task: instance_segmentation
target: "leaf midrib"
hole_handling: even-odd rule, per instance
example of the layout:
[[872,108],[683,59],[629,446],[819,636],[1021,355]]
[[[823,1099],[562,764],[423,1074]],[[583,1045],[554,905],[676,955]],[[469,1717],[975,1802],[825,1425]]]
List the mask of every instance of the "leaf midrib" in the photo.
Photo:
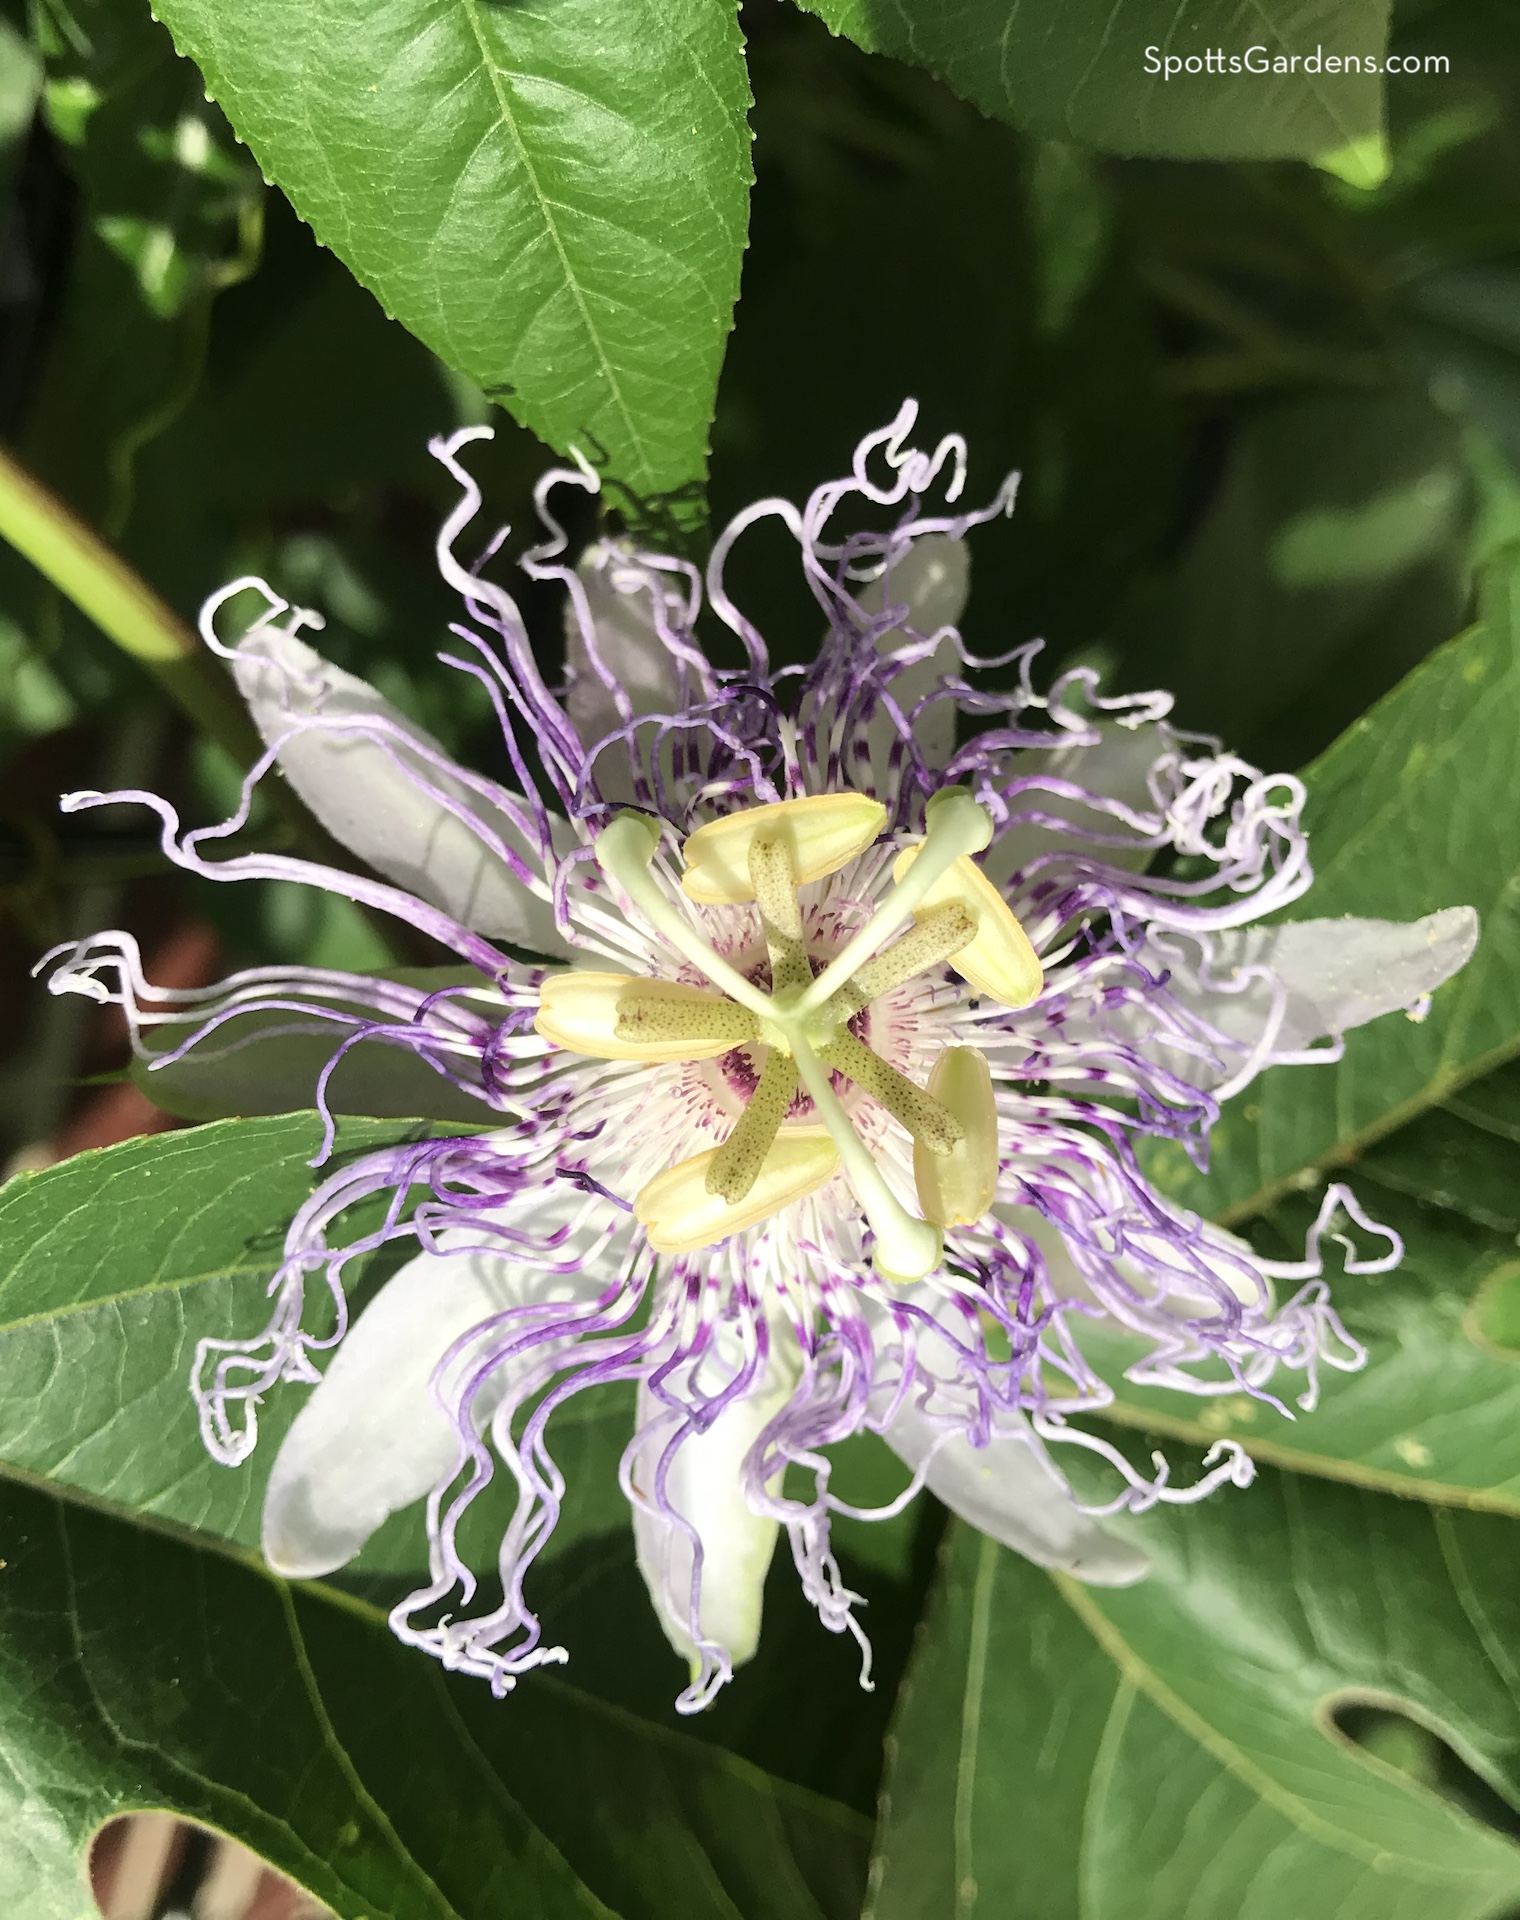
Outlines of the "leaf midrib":
[[1419,1090],[1356,1133],[1340,1136],[1332,1147],[1210,1216],[1222,1226],[1233,1227],[1259,1214],[1279,1200],[1302,1190],[1301,1184],[1305,1173],[1333,1170],[1353,1163],[1365,1150],[1477,1080],[1520,1057],[1520,1032],[1509,1042],[1476,1059],[1465,1068],[1436,1074]]
[[[1520,1519],[1520,1480],[1514,1494],[1505,1496],[1492,1489],[1470,1488],[1453,1483],[1422,1480],[1387,1469],[1371,1468],[1353,1460],[1311,1453],[1237,1430],[1229,1435],[1250,1458],[1261,1463],[1402,1498],[1418,1500],[1436,1510],[1450,1509],[1497,1514]],[[1220,1434],[1186,1419],[1116,1397],[1103,1411],[1102,1418],[1128,1430],[1153,1433],[1206,1448],[1218,1441]]]
[[501,127],[514,146],[543,225],[558,258],[565,283],[575,303],[583,327],[631,445],[635,447],[643,484],[653,490],[655,477],[645,443],[626,400],[577,275],[571,265],[567,248],[556,218],[520,132],[502,71],[497,65],[480,19],[479,0],[459,0],[498,106]]
[[233,1261],[187,1275],[171,1278],[156,1278],[142,1284],[10,1319],[0,1319],[0,1337],[34,1327],[58,1324],[78,1315],[162,1294],[174,1294],[220,1280],[238,1280],[253,1277],[268,1278],[277,1263],[265,1261]]

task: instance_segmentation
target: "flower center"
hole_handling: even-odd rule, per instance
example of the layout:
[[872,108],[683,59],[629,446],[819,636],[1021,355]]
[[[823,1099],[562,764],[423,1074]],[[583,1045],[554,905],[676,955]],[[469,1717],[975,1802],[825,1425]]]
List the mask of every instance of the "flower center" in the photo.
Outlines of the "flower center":
[[[946,962],[987,995],[1015,1008],[1030,1004],[1042,986],[1041,966],[1017,920],[971,859],[991,838],[992,820],[964,789],[951,788],[930,800],[924,840],[900,852],[890,892],[816,975],[804,942],[798,886],[840,870],[876,840],[886,820],[881,804],[857,793],[826,794],[742,810],[699,829],[684,844],[683,892],[701,904],[753,903],[758,909],[770,963],[769,994],[716,952],[650,870],[660,834],[648,817],[627,811],[612,821],[595,844],[598,865],[646,921],[709,981],[715,992],[668,980],[573,971],[546,980],[536,1026],[542,1035],[572,1051],[653,1065],[712,1058],[743,1045],[763,1049],[763,1066],[743,1109],[723,1145],[678,1163],[645,1185],[633,1204],[657,1252],[685,1252],[716,1243],[815,1190],[842,1168],[874,1235],[877,1270],[896,1280],[917,1280],[935,1269],[943,1253],[943,1227],[977,1219],[991,1202],[997,1167],[996,1112],[986,1063],[970,1048],[949,1048],[920,1088],[852,1032],[851,1020],[878,997]],[[895,1195],[832,1084],[836,1073],[856,1084],[912,1136],[920,1218]],[[817,1124],[784,1124],[800,1089],[812,1104]]]

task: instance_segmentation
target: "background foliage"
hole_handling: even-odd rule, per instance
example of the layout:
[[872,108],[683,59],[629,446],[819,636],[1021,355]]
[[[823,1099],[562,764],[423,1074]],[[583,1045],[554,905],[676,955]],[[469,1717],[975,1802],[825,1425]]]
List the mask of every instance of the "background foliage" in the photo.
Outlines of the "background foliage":
[[[240,1836],[348,1919],[485,1914],[935,1920],[1464,1920],[1520,1914],[1520,657],[1520,116],[1520,16],[1503,0],[1296,1],[1261,5],[1247,40],[1222,0],[1077,9],[1048,0],[746,2],[241,0],[3,0],[0,29],[0,433],[186,617],[222,579],[252,568],[327,614],[329,649],[488,770],[491,719],[432,658],[448,616],[430,550],[445,491],[424,444],[440,428],[489,419],[495,505],[518,526],[547,453],[577,447],[604,469],[613,511],[700,549],[712,514],[837,473],[856,439],[916,393],[929,430],[968,433],[977,494],[1023,468],[1018,515],[981,538],[967,637],[984,652],[1043,633],[1051,666],[1082,656],[1124,686],[1173,686],[1182,718],[1268,765],[1307,768],[1318,887],[1294,912],[1411,915],[1470,900],[1485,920],[1481,952],[1420,1024],[1391,1020],[1353,1036],[1343,1064],[1268,1076],[1230,1106],[1207,1175],[1157,1154],[1155,1177],[1274,1252],[1299,1240],[1325,1178],[1348,1176],[1409,1244],[1396,1274],[1340,1279],[1337,1297],[1372,1361],[1291,1424],[1250,1403],[1125,1390],[1111,1432],[1179,1458],[1231,1432],[1265,1463],[1255,1491],[1133,1521],[1157,1571],[1122,1594],[1053,1580],[920,1504],[901,1524],[840,1529],[846,1578],[869,1598],[876,1692],[776,1568],[762,1652],[707,1717],[677,1724],[678,1668],[644,1602],[613,1477],[629,1408],[594,1402],[560,1444],[574,1496],[535,1595],[572,1665],[496,1704],[392,1643],[382,1609],[416,1555],[415,1528],[390,1525],[342,1581],[290,1590],[253,1553],[267,1445],[243,1475],[205,1461],[184,1384],[196,1338],[247,1321],[290,1211],[308,1189],[314,1120],[297,1114],[171,1131],[122,1076],[122,1034],[26,984],[32,959],[66,932],[129,924],[169,984],[276,957],[356,967],[426,959],[353,911],[272,885],[224,890],[170,876],[131,820],[58,818],[61,787],[155,784],[200,818],[221,813],[235,760],[8,549],[0,549],[0,1113],[18,1172],[0,1198],[0,1897],[33,1920],[80,1920],[88,1837],[115,1811],[166,1806]],[[1390,76],[1149,76],[1143,50],[1379,53],[1448,61],[1448,69]],[[762,538],[739,584],[782,658],[808,654],[817,619]],[[529,594],[526,609],[551,676],[560,662],[556,607]],[[838,1466],[865,1498],[883,1464],[862,1445]],[[422,1123],[348,1121],[345,1153]]]

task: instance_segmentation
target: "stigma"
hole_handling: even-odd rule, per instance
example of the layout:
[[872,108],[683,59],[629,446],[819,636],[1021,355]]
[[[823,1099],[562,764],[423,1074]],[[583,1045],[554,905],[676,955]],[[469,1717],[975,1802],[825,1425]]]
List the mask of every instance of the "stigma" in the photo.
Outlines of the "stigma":
[[[646,814],[622,812],[601,832],[594,851],[605,877],[708,984],[573,969],[545,980],[535,1025],[541,1036],[572,1053],[654,1066],[715,1060],[741,1047],[759,1066],[737,1118],[719,1146],[675,1163],[645,1184],[631,1202],[655,1252],[678,1255],[716,1244],[806,1197],[842,1171],[873,1234],[876,1270],[895,1282],[920,1280],[940,1265],[945,1228],[975,1222],[992,1203],[998,1168],[997,1119],[990,1072],[975,1048],[947,1047],[921,1087],[866,1043],[861,1018],[874,1002],[919,976],[948,966],[976,992],[1014,1009],[1030,1005],[1043,987],[1041,964],[1016,917],[973,862],[992,837],[991,817],[964,788],[948,788],[930,799],[923,839],[900,849],[888,891],[863,924],[816,970],[806,942],[798,888],[838,873],[880,839],[887,813],[878,801],[852,791],[814,795],[740,810],[699,828],[683,842],[682,892],[711,911],[735,906],[758,912],[769,964],[768,991],[715,949],[652,871],[660,830]],[[838,1079],[872,1099],[912,1137],[917,1214],[894,1193],[835,1085]]]

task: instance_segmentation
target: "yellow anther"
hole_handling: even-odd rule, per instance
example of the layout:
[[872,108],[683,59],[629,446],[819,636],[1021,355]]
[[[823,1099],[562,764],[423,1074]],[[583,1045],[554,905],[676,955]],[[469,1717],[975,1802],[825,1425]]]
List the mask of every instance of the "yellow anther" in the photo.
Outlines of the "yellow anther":
[[695,1251],[718,1243],[821,1187],[839,1166],[839,1155],[827,1131],[819,1126],[783,1129],[768,1153],[744,1201],[734,1206],[707,1189],[707,1172],[723,1149],[719,1147],[679,1163],[651,1180],[636,1197],[634,1212],[646,1229],[651,1247],[658,1253],[675,1254]]
[[974,1224],[989,1208],[994,1195],[998,1170],[997,1114],[989,1069],[983,1056],[971,1047],[949,1048],[936,1063],[929,1080],[929,1094],[956,1118],[963,1136],[948,1153],[933,1152],[927,1144],[915,1141],[914,1172],[919,1201],[926,1218],[943,1227]]
[[598,1058],[660,1064],[714,1058],[756,1037],[759,1022],[751,1011],[696,987],[673,981],[578,970],[548,976],[542,989],[535,1031],[569,1051]]
[[741,1116],[709,1167],[706,1178],[707,1190],[734,1206],[743,1200],[753,1187],[784,1120],[799,1081],[795,1061],[787,1054],[772,1048],[758,1082]]
[[[978,991],[1014,1010],[1030,1005],[1038,996],[1043,984],[1042,966],[1023,928],[998,891],[969,857],[961,856],[930,887],[922,900],[925,909],[960,903],[977,921],[976,937],[949,958],[949,964]],[[901,881],[915,862],[920,848],[910,845],[898,857],[893,870],[894,880]]]
[[943,788],[928,801],[925,811],[926,835],[919,847],[923,862],[908,880],[899,878],[866,922],[833,957],[805,992],[798,1008],[805,1012],[825,1003],[925,904],[939,904],[929,898],[935,887],[958,858],[984,850],[993,832],[990,815],[966,788]]
[[779,836],[765,837],[756,835],[751,841],[748,858],[748,871],[753,895],[768,930],[788,940],[801,940],[803,931],[791,853],[785,840]]
[[750,850],[757,839],[782,842],[788,854],[795,883],[804,884],[837,871],[871,845],[885,827],[887,813],[881,803],[862,794],[843,792],[805,797],[743,810],[708,823],[687,838],[683,850],[686,866],[681,885],[689,898],[705,904],[740,903],[756,899],[750,868]]

